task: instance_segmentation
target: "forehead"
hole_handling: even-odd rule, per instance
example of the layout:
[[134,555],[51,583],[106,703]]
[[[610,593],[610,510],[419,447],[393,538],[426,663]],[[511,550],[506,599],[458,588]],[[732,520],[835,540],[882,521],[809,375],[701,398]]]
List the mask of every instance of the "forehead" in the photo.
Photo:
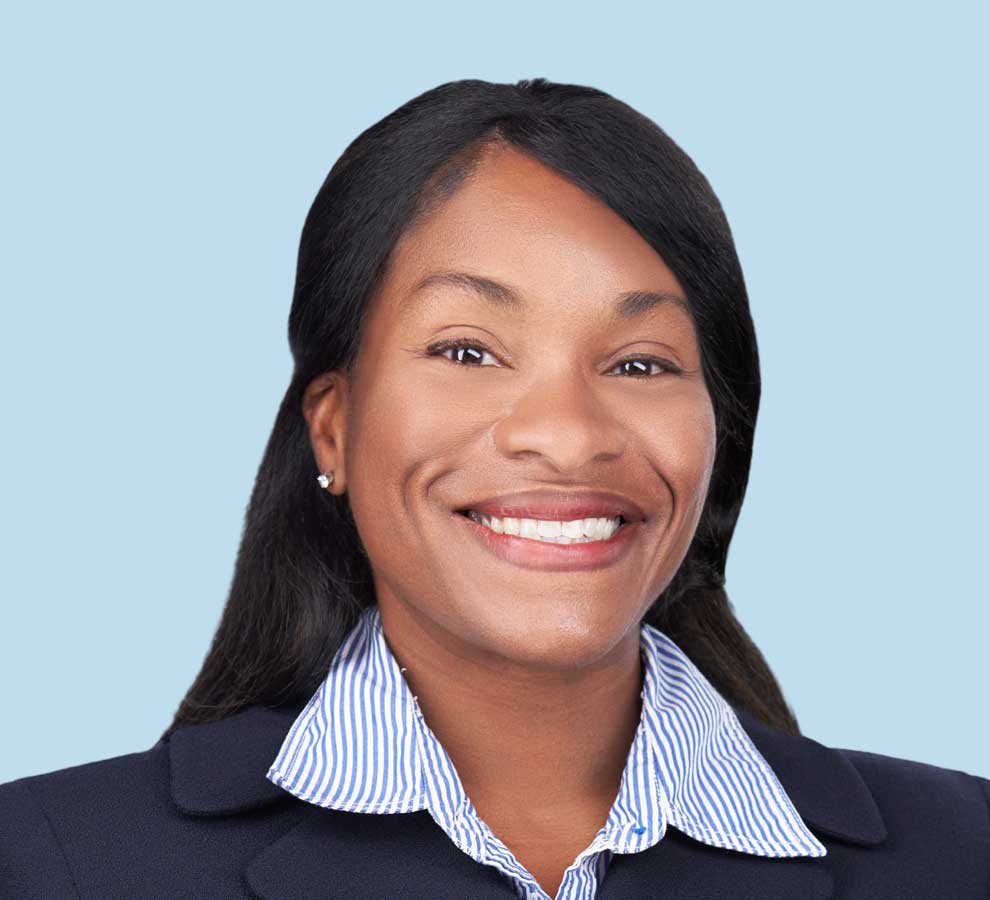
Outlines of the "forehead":
[[[657,253],[632,226],[602,202],[530,156],[510,148],[500,148],[484,157],[473,174],[443,203],[401,237],[394,251],[386,280],[387,293],[405,298],[422,279],[437,271],[468,271],[514,286],[532,308],[611,312],[616,295],[643,290],[683,294],[680,284]],[[675,306],[665,307],[676,315]]]

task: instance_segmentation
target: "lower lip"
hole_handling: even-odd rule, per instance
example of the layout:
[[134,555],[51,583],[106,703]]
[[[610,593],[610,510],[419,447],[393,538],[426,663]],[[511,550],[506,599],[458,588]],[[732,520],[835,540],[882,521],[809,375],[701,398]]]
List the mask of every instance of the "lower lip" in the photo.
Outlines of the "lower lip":
[[503,560],[528,568],[546,571],[562,571],[595,569],[612,564],[625,552],[642,522],[625,523],[610,539],[568,544],[550,543],[496,532],[459,513],[453,513],[455,517],[464,523],[486,549]]

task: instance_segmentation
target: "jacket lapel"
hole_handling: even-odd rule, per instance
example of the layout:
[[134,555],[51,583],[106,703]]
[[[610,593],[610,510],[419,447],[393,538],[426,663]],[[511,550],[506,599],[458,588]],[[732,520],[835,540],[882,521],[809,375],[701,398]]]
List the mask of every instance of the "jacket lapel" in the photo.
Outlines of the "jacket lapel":
[[788,735],[768,726],[745,710],[733,708],[740,723],[778,778],[807,825],[820,837],[836,838],[862,846],[875,846],[887,839],[887,830],[875,801],[865,781],[847,757],[837,749],[827,747],[808,737]]
[[[670,827],[661,841],[642,853],[614,856],[595,900],[613,900],[656,897],[665,900],[697,900],[701,898],[732,898],[736,900],[827,900],[834,897],[834,856],[819,857],[768,858],[716,848],[697,841]],[[837,839],[864,847],[881,843],[888,834],[870,790],[852,764],[839,752],[804,736],[794,737],[771,728],[743,710],[734,708],[740,723],[773,770],[807,826],[824,842],[830,855]]]
[[[168,740],[172,796],[179,809],[191,815],[231,815],[285,801],[300,806],[292,827],[248,861],[243,872],[251,888],[262,900],[338,900],[391,896],[440,900],[469,897],[473,900],[516,900],[514,888],[493,867],[477,863],[454,845],[426,811],[389,815],[342,813],[299,801],[264,777],[301,707],[273,709],[253,706],[221,721],[178,729]],[[845,756],[808,738],[789,736],[769,727],[742,710],[735,710],[740,722],[775,773],[809,828],[830,848],[827,857],[772,859],[711,847],[670,827],[660,843],[638,854],[615,854],[597,896],[603,900],[662,897],[666,900],[722,896],[740,900],[829,900],[834,892],[830,840],[871,847],[886,839],[886,830],[875,801],[861,776]]]
[[612,859],[601,886],[595,896],[596,900],[662,900],[729,900],[831,900],[834,896],[834,880],[826,858],[767,858],[715,847],[696,841],[674,828],[669,828],[659,843],[639,853],[617,855]]
[[263,900],[376,900],[391,898],[442,900],[518,900],[518,895],[507,880],[493,867],[477,863],[453,844],[426,811],[388,815],[341,812],[308,805],[297,825],[249,861],[244,873],[251,888]]

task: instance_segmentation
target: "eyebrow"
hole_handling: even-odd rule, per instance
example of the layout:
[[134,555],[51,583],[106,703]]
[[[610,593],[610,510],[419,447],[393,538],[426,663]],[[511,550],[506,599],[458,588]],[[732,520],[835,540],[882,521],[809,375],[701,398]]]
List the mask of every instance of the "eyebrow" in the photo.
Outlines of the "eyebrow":
[[[469,289],[498,310],[518,310],[526,303],[517,291],[505,284],[490,278],[460,271],[443,271],[429,274],[417,282],[409,294],[410,297],[432,286],[450,286]],[[616,316],[621,319],[631,319],[654,309],[669,305],[677,307],[693,318],[690,306],[686,298],[677,292],[634,290],[619,294],[614,301]]]

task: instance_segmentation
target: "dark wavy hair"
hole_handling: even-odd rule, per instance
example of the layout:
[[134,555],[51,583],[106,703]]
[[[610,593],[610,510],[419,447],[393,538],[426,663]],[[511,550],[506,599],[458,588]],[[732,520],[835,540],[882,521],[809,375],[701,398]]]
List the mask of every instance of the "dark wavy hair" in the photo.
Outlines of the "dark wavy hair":
[[364,314],[385,273],[391,252],[401,234],[456,191],[492,144],[506,144],[533,157],[596,197],[633,226],[674,273],[689,300],[699,338],[703,370],[717,422],[717,449],[708,494],[694,538],[672,581],[650,606],[644,619],[670,636],[732,705],[787,733],[799,734],[798,723],[764,657],[738,621],[724,589],[726,557],[747,486],[760,393],[759,359],[745,284],[727,220],[712,187],[685,152],[655,122],[601,90],[538,78],[503,84],[470,79],[447,82],[412,99],[361,133],[338,158],[315,197],[302,229],[288,335],[295,367],[263,455],[249,502],[229,594],[210,649],[163,738],[180,726],[225,718],[251,704],[273,707],[304,704],[320,685],[345,634],[375,597],[369,561],[344,496],[317,489],[315,461],[301,407],[303,389],[317,375],[335,369],[351,371],[360,341]]

